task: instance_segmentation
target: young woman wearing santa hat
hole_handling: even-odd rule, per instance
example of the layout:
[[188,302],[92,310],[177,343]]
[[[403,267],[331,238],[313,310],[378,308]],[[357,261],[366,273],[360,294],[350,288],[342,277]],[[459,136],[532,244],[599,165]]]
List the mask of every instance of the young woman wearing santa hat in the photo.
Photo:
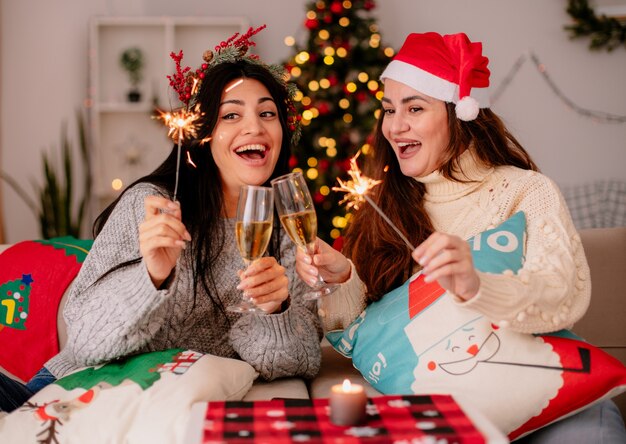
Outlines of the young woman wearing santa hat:
[[[368,302],[377,300],[421,269],[428,281],[436,281],[451,294],[456,303],[484,315],[497,325],[524,333],[546,333],[569,327],[582,317],[589,304],[591,287],[589,270],[581,242],[560,192],[549,178],[541,174],[530,156],[488,105],[489,72],[481,43],[471,42],[465,34],[445,35],[426,33],[409,35],[399,52],[383,73],[384,95],[373,148],[364,173],[383,182],[371,191],[370,196],[416,248],[408,255],[407,246],[370,205],[362,205],[345,233],[343,255],[320,240],[313,264],[307,255],[299,254],[297,269],[303,280],[312,282],[318,273],[328,282],[342,283],[340,290],[320,301],[320,313],[325,330],[344,329],[360,314]],[[527,221],[525,264],[520,273],[499,275],[480,272],[475,268],[467,239],[504,221],[519,211],[524,211]],[[532,440],[568,442],[626,442],[626,432],[619,412],[612,402],[603,402],[571,418],[529,435]],[[617,441],[600,441],[602,432],[605,439],[612,435]]]

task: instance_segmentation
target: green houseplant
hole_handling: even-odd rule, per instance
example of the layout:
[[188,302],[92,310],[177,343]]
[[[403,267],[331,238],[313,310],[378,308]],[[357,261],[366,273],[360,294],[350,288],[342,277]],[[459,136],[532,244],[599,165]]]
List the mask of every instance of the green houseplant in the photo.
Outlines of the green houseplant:
[[141,98],[141,94],[137,87],[142,79],[142,75],[144,66],[144,58],[142,50],[137,47],[132,47],[123,51],[120,57],[120,65],[127,71],[131,85],[131,89],[128,93],[128,100],[132,102],[138,102]]
[[36,198],[31,198],[18,181],[4,171],[0,171],[0,179],[4,180],[20,197],[33,212],[39,221],[41,234],[43,239],[70,235],[77,238],[81,238],[81,230],[91,196],[92,178],[90,166],[88,142],[86,132],[85,118],[79,110],[76,114],[80,160],[83,182],[78,199],[78,210],[74,209],[75,193],[73,181],[74,169],[75,169],[72,146],[67,133],[67,125],[63,122],[61,130],[61,163],[55,162],[56,149],[50,154],[46,152],[42,152],[43,176],[43,185],[33,182]]

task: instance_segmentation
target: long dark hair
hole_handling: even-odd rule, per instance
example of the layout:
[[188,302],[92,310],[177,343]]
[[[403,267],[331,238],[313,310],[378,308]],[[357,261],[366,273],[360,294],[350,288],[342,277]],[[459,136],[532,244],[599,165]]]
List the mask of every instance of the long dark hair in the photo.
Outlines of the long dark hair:
[[[373,301],[378,300],[390,290],[400,285],[411,275],[415,263],[407,252],[407,247],[399,237],[370,205],[364,205],[355,215],[345,234],[343,251],[354,263],[359,275],[368,288],[368,298]],[[364,173],[373,178],[382,180],[371,196],[384,212],[416,247],[434,231],[432,222],[424,208],[423,197],[426,191],[423,184],[403,174],[391,145],[381,132],[385,113],[381,113],[376,129],[373,145],[373,155],[365,158]],[[460,168],[458,160],[463,151],[471,146],[478,159],[487,166],[512,165],[523,169],[539,171],[537,166],[526,151],[506,127],[500,118],[489,109],[482,109],[475,120],[467,122],[462,121],[456,117],[454,104],[446,103],[450,133],[450,142],[443,154],[443,161],[439,171],[446,178],[456,181],[463,181],[459,176]]]
[[[198,285],[202,285],[214,304],[225,314],[224,307],[215,288],[214,270],[210,267],[224,247],[224,228],[221,220],[224,214],[224,200],[220,172],[212,156],[209,143],[202,145],[199,141],[209,136],[217,123],[222,92],[231,81],[241,78],[255,79],[265,85],[276,104],[283,133],[281,149],[274,171],[265,185],[268,186],[271,179],[289,172],[290,144],[292,132],[287,123],[287,91],[264,66],[242,60],[218,64],[210,69],[203,80],[197,97],[197,101],[203,114],[199,122],[198,137],[194,140],[186,141],[181,152],[179,179],[177,197],[180,202],[182,211],[182,220],[193,240],[184,252],[191,258],[193,266],[194,294],[194,306],[196,299]],[[109,205],[95,220],[93,228],[94,237],[99,234],[124,193],[138,183],[146,183],[153,184],[167,191],[170,196],[174,193],[178,149],[175,144],[170,154],[161,165],[151,173],[137,180],[127,187],[114,202]],[[280,224],[275,217],[272,239],[268,248],[268,253],[280,261]],[[120,268],[141,261],[139,257],[130,261],[120,263],[108,271],[105,275]],[[188,151],[196,167],[186,163],[186,151]]]

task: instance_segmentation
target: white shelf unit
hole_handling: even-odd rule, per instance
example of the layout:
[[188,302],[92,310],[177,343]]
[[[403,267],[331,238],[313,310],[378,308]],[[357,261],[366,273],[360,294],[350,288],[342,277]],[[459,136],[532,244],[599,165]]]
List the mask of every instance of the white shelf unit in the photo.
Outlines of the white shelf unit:
[[[166,158],[173,145],[162,123],[151,118],[156,106],[165,110],[180,106],[176,94],[171,90],[167,76],[175,73],[175,64],[169,55],[182,49],[184,54],[182,65],[196,69],[202,62],[202,54],[237,32],[245,33],[250,25],[246,17],[94,17],[90,24],[89,80],[90,88],[90,122],[92,146],[93,197],[92,213],[96,215],[122,191],[113,188],[114,180],[121,181],[122,189],[136,179],[150,172]],[[120,57],[123,51],[131,47],[139,47],[143,53],[144,65],[140,84],[141,100],[137,102],[129,102],[126,96],[131,87],[127,72],[120,66]]]

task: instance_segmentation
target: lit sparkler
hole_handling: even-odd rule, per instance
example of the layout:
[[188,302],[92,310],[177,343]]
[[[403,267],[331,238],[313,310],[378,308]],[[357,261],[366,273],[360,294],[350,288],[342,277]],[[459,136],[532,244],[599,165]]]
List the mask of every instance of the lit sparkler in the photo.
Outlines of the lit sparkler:
[[[199,105],[196,105],[191,111],[186,108],[181,108],[175,111],[169,112],[163,112],[159,110],[159,115],[157,119],[162,120],[165,125],[169,128],[167,135],[177,143],[177,159],[175,185],[173,199],[175,202],[177,199],[177,194],[179,179],[180,159],[181,155],[182,143],[184,139],[193,138],[197,137],[198,120],[202,115],[199,109]],[[194,88],[197,86],[194,83]]]
[[345,182],[338,178],[339,187],[333,187],[332,190],[346,193],[344,199],[340,201],[340,204],[347,202],[347,207],[358,209],[360,204],[366,202],[370,204],[398,235],[404,242],[411,252],[416,249],[400,230],[374,202],[367,193],[383,181],[372,179],[363,175],[357,165],[356,160],[360,153],[359,151],[355,156],[350,159],[350,168],[348,172],[351,179]]
[[196,137],[198,126],[197,120],[202,116],[197,107],[190,111],[184,108],[169,112],[158,111],[160,115],[156,118],[162,121],[168,128],[168,137],[169,137],[176,142],[180,140]]

